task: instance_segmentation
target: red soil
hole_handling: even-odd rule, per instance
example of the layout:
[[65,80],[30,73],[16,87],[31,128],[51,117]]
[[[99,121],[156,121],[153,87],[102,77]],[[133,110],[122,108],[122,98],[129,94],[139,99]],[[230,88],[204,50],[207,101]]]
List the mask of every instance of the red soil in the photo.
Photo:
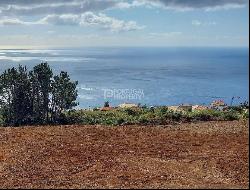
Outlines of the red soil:
[[248,123],[235,121],[233,122],[209,122],[186,124],[171,126],[151,126],[144,127],[134,126],[116,127],[94,126],[55,126],[8,128],[0,128],[0,188],[248,188],[249,180],[248,167],[249,143]]

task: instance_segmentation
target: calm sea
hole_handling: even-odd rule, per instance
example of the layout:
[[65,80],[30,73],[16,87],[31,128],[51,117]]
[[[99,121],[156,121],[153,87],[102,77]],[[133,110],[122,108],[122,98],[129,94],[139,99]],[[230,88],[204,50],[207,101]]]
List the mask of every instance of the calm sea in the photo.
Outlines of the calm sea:
[[73,80],[79,80],[78,88],[79,96],[78,100],[81,108],[95,107],[103,105],[104,101],[109,101],[114,106],[124,102],[130,102],[151,105],[172,105],[184,103],[199,104],[207,104],[216,99],[222,99],[229,104],[233,96],[237,96],[234,101],[234,105],[249,99],[249,57],[248,48],[80,48],[76,49],[61,49],[39,50],[0,50],[0,73],[10,67],[21,65],[26,65],[29,69],[42,61],[47,61],[56,74],[62,70],[68,72]]

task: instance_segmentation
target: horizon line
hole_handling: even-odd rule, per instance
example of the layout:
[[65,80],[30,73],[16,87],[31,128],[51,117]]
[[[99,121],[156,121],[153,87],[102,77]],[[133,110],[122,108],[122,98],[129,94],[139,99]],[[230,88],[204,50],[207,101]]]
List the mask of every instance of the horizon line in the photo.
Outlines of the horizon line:
[[58,49],[72,49],[89,48],[226,48],[224,49],[229,48],[229,49],[233,48],[236,49],[240,48],[245,49],[249,49],[249,46],[119,46],[113,45],[115,46],[73,46],[55,47],[57,46],[51,47],[34,46],[28,47],[1,47],[0,45],[0,50],[41,50]]

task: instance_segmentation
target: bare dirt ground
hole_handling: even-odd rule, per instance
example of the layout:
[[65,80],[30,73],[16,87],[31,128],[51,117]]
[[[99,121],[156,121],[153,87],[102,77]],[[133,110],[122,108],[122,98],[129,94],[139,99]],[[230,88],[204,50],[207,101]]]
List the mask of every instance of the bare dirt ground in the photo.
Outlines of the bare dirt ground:
[[248,122],[234,121],[232,122],[209,122],[164,126],[148,126],[144,127],[136,126],[113,127],[97,126],[54,126],[9,128],[0,128],[0,188],[248,188],[249,182],[248,166],[249,146]]

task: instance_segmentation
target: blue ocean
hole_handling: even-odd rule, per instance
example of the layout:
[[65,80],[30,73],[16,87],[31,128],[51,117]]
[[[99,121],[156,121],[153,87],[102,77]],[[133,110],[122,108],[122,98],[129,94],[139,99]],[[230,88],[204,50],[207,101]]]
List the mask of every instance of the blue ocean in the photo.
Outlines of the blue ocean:
[[249,100],[249,55],[248,48],[164,48],[153,48],[133,47],[129,48],[107,47],[101,47],[99,48],[52,49],[44,50],[0,50],[0,70],[1,74],[5,69],[21,64],[31,68],[35,65],[41,62],[48,62],[56,74],[61,71],[67,71],[70,75],[72,80],[76,80],[79,82],[78,89],[78,100],[80,108],[98,107],[102,106],[105,101],[109,101],[112,107],[124,102],[145,104],[149,106],[168,105],[176,105],[184,103],[193,104],[209,104],[214,100],[221,99],[230,105],[233,96],[234,98],[233,105]]

